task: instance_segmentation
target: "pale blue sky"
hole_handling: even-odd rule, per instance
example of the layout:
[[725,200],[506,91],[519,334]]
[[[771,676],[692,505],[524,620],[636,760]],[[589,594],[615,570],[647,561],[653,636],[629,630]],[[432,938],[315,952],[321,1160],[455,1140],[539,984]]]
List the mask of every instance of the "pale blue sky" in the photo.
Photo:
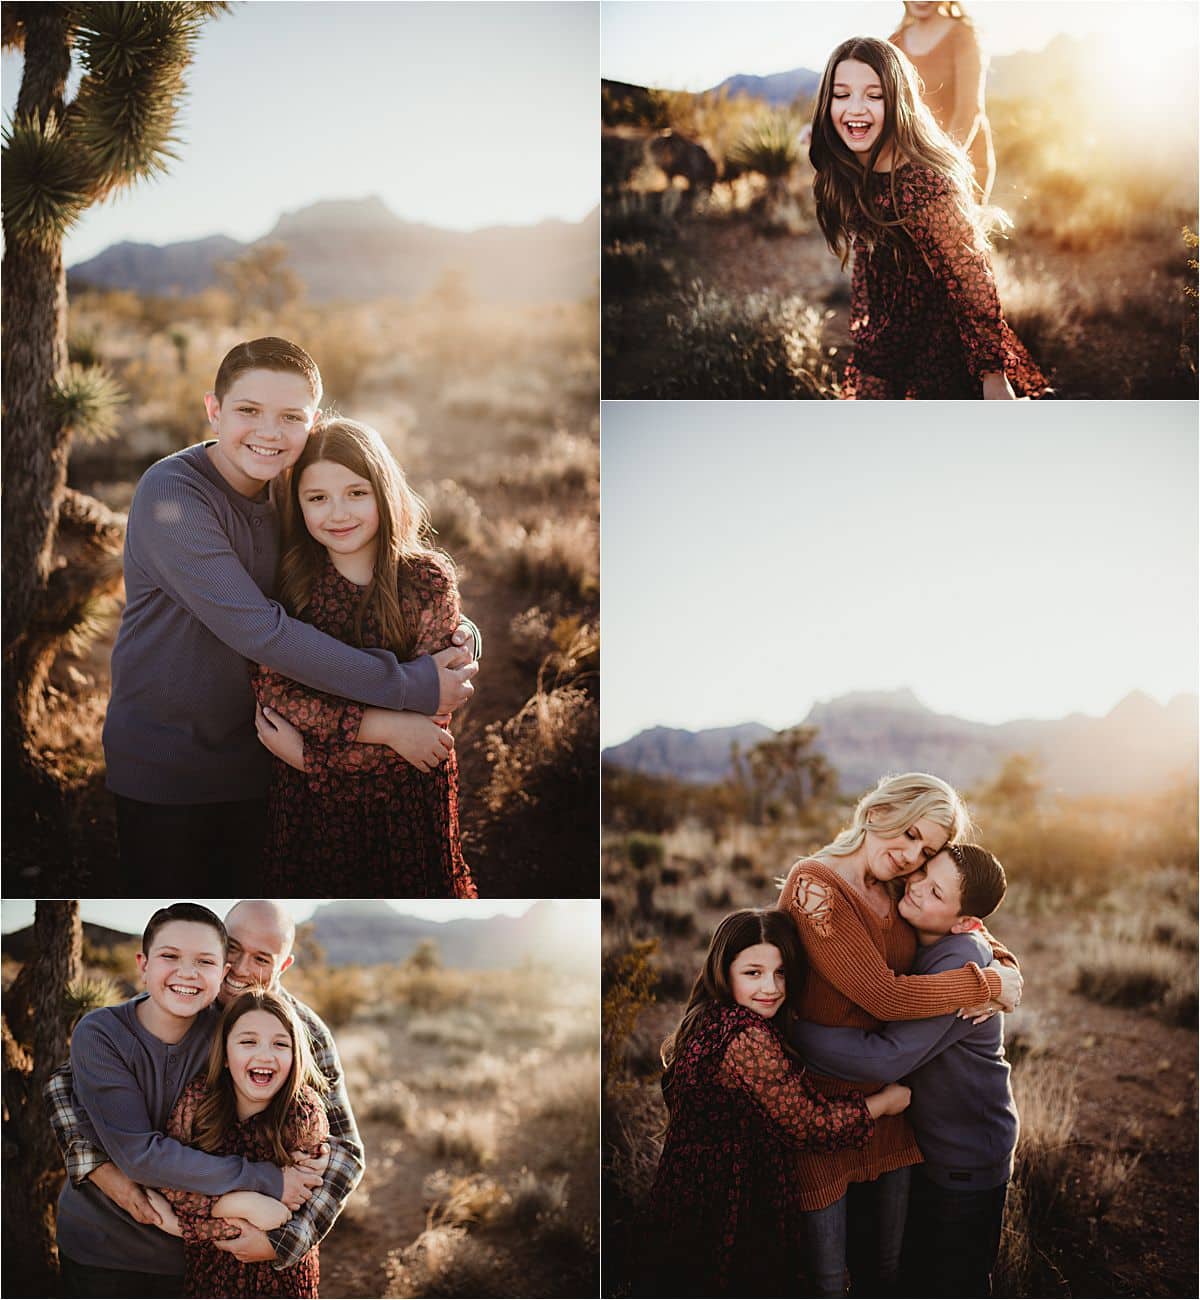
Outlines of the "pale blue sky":
[[[451,900],[399,900],[375,900],[401,915],[417,916],[433,922],[502,915],[521,916],[538,900],[524,899]],[[153,911],[180,900],[176,898],[158,899],[81,899],[81,917],[85,921],[140,935]],[[34,918],[35,899],[5,899],[0,906],[0,932],[9,933],[31,924]],[[596,900],[556,900],[556,905],[565,910],[564,915],[581,921],[597,910]],[[297,923],[308,920],[318,905],[332,901],[328,899],[287,899],[286,904]],[[190,899],[208,907],[223,917],[238,899]]]
[[[899,24],[903,5],[897,0],[672,0],[606,0],[602,7],[602,74],[607,78],[694,92],[712,87],[734,73],[765,75],[801,66],[820,72],[832,48],[851,35],[889,36]],[[1160,68],[1152,84],[1162,84],[1162,62],[1197,47],[1197,5],[1186,0],[1142,0],[1137,5],[1116,0],[976,0],[965,7],[980,31],[985,50],[993,54],[1043,49],[1057,32],[1105,34],[1127,67]],[[1189,67],[1194,79],[1194,56]]]
[[605,402],[602,477],[602,744],[615,744],[654,724],[696,729],[756,720],[778,728],[800,722],[814,702],[853,690],[910,687],[931,708],[986,722],[1104,712],[1138,688],[1162,701],[1197,684],[1197,463],[1195,402],[842,404],[751,402]]
[[[162,243],[223,233],[248,241],[266,234],[280,214],[325,198],[355,198],[377,193],[398,217],[456,229],[584,217],[599,200],[597,97],[599,6],[594,3],[408,3],[313,0],[248,0],[205,27],[189,77],[190,97],[178,124],[183,146],[168,175],[89,209],[66,242],[68,265],[123,239]],[[3,99],[6,121],[19,91],[20,55],[3,56]]]

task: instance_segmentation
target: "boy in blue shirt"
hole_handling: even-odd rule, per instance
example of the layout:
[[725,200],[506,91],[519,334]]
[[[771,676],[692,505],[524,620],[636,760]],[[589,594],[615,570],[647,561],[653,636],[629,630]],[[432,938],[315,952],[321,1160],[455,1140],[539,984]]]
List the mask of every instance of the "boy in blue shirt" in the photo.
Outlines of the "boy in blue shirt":
[[[836,1078],[873,1083],[905,1079],[913,1094],[907,1115],[926,1161],[913,1169],[901,1275],[902,1294],[926,1297],[989,1297],[1019,1126],[1003,1046],[1003,1015],[995,1015],[981,1025],[952,1015],[914,1021],[894,1022],[874,1031],[797,1023],[791,1039],[811,1067]],[[994,856],[977,846],[950,844],[908,879],[898,912],[915,928],[919,947],[912,974],[932,974],[974,962],[984,968],[993,958],[991,947],[981,936],[982,920],[998,907],[1006,891],[1005,873]]]

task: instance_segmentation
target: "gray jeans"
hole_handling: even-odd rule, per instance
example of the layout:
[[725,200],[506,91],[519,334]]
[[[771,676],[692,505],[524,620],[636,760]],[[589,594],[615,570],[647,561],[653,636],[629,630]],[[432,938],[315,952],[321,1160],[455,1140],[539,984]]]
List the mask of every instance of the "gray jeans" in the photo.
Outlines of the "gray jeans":
[[[849,1261],[852,1287],[860,1294],[885,1295],[896,1290],[908,1201],[911,1167],[905,1166],[867,1183],[852,1184],[846,1195],[821,1210],[807,1212],[804,1216],[810,1270],[818,1297],[842,1297],[845,1293],[845,1273]],[[855,1243],[848,1262],[848,1249],[852,1237]]]

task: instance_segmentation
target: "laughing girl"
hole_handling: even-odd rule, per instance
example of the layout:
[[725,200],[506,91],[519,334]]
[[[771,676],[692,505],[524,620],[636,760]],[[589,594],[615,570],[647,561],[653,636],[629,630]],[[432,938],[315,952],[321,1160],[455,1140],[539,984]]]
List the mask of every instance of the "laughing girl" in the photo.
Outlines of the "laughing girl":
[[[228,1005],[214,1036],[205,1073],[196,1077],[182,1093],[168,1124],[167,1136],[207,1152],[290,1166],[302,1156],[315,1159],[329,1134],[326,1112],[317,1090],[326,1084],[313,1065],[307,1035],[284,1000],[265,989],[251,989]],[[191,1297],[318,1297],[319,1247],[315,1247],[290,1269],[275,1269],[271,1261],[243,1263],[213,1243],[236,1234],[240,1218],[265,1231],[280,1227],[291,1215],[282,1202],[253,1191],[237,1191],[217,1197],[175,1189],[162,1189],[175,1212],[185,1245],[185,1294]]]
[[[457,763],[446,717],[435,720],[416,713],[400,714],[397,721],[410,728],[403,754],[373,740],[363,706],[308,688],[264,666],[253,677],[261,710],[259,734],[277,756],[268,807],[270,827],[266,874],[270,891],[286,896],[345,888],[357,896],[474,897],[477,891],[460,849]],[[280,600],[289,613],[351,646],[408,655],[448,647],[460,620],[459,597],[451,561],[429,545],[427,513],[378,433],[354,420],[328,419],[314,429],[289,478],[281,505],[283,550],[279,578]]]
[[830,56],[819,90],[810,149],[818,219],[829,246],[845,264],[853,250],[850,329],[853,352],[844,380],[844,395],[850,399],[1040,397],[1048,391],[1045,377],[1003,318],[989,256],[988,231],[999,217],[976,204],[968,159],[937,124],[920,97],[916,72],[907,58],[890,43],[872,38],[851,38]]

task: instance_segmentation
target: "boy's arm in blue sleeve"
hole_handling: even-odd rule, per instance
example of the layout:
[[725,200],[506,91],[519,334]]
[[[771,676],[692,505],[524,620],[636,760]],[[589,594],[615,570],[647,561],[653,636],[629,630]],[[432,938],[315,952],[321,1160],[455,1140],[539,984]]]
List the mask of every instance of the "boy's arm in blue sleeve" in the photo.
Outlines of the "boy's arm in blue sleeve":
[[[894,1082],[913,1072],[968,1034],[975,1026],[971,1020],[946,1015],[922,1020],[891,1022],[874,1031],[851,1028],[834,1028],[803,1021],[796,1022],[789,1031],[789,1037],[806,1062],[820,1073],[854,1082]],[[966,960],[975,960],[974,955],[965,957],[948,944],[920,974],[931,974],[960,968]]]
[[159,1133],[148,1113],[141,1088],[108,1035],[85,1017],[74,1031],[70,1052],[75,1092],[104,1149],[117,1167],[137,1184],[154,1187],[173,1187],[216,1195],[237,1189],[252,1190],[280,1199],[283,1189],[282,1170],[270,1163],[249,1161],[237,1156],[216,1156],[184,1145]]
[[134,502],[129,525],[129,548],[156,583],[221,641],[255,664],[261,663],[311,687],[382,708],[436,714],[440,690],[436,665],[428,654],[403,665],[389,651],[353,648],[288,615],[281,605],[265,596],[243,565],[211,505],[194,485],[179,477],[165,475],[148,485],[152,490]]

